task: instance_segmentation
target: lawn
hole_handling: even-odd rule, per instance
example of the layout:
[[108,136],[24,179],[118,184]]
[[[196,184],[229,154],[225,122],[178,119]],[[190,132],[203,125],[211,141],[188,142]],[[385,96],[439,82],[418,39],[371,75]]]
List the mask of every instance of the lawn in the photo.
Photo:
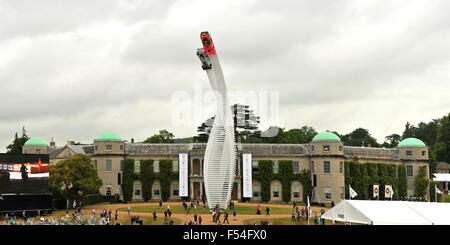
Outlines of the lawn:
[[[161,208],[158,206],[147,206],[131,207],[131,212],[153,213],[154,211],[157,213],[163,213],[167,210],[167,206],[163,205]],[[241,214],[252,214],[252,215],[256,214],[256,207],[242,206],[235,206],[235,209],[238,215]],[[292,209],[289,207],[284,208],[278,207],[270,207],[270,214],[290,214]],[[187,212],[182,205],[174,205],[169,207],[173,214],[184,214]],[[211,213],[208,208],[204,209],[203,207],[197,207],[197,209],[191,208],[190,211],[191,214],[209,214]],[[265,207],[261,205],[262,209],[261,213],[265,215]],[[232,214],[232,210],[228,209],[224,210],[230,214]],[[119,211],[127,211],[127,208],[120,208]]]

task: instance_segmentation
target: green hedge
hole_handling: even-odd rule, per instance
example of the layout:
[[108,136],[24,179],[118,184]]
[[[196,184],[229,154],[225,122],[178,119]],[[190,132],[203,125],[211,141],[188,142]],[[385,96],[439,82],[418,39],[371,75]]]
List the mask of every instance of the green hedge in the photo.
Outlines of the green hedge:
[[178,179],[178,173],[173,173],[172,168],[172,166],[173,160],[169,159],[161,159],[159,162],[159,168],[160,172],[158,176],[157,176],[160,181],[161,191],[161,197],[163,201],[167,201],[169,199],[170,195],[170,185],[172,180],[177,179]]
[[393,200],[403,200],[406,196],[406,172],[404,166],[399,166],[398,169],[396,164],[374,163],[365,163],[353,162],[345,162],[345,174],[346,194],[346,198],[349,198],[348,193],[348,185],[351,185],[354,190],[358,193],[358,196],[354,198],[360,200],[374,199],[373,194],[373,185],[379,184],[379,199],[384,201],[385,197],[384,194],[385,185],[391,185],[394,191]]
[[262,160],[258,161],[258,174],[254,177],[261,182],[261,200],[266,202],[270,201],[271,191],[271,181],[274,180],[273,173],[273,161],[271,160]]
[[311,196],[312,191],[311,180],[311,176],[310,171],[303,170],[299,173],[295,174],[293,172],[293,160],[282,160],[278,161],[279,165],[279,173],[275,174],[273,172],[273,160],[258,160],[258,171],[253,173],[253,179],[261,181],[261,200],[265,202],[270,201],[271,195],[271,182],[274,180],[279,180],[282,185],[282,200],[285,202],[290,202],[292,194],[291,190],[292,182],[294,181],[298,181],[302,184],[303,194],[303,201],[306,202],[307,196]]
[[147,160],[142,160],[140,166],[141,170],[140,171],[140,177],[142,185],[142,196],[145,201],[147,201],[151,199],[152,195],[152,186],[154,178],[153,166],[154,160],[150,159],[145,159]]
[[136,174],[134,171],[134,159],[126,159],[124,166],[122,185],[123,194],[125,201],[131,201],[133,196],[133,184],[134,180],[140,180],[142,185],[142,196],[145,201],[150,200],[152,196],[152,192],[151,190],[153,183],[156,179],[159,179],[161,184],[161,199],[166,202],[170,196],[170,185],[172,180],[178,179],[178,173],[173,173],[172,168],[173,159],[160,159],[159,164],[160,173],[154,173],[153,168],[154,160],[150,159],[140,160],[140,173]]
[[132,200],[133,192],[133,182],[136,177],[137,177],[134,172],[134,159],[126,159],[124,162],[124,166],[122,180],[122,188],[123,196],[125,201],[130,201]]

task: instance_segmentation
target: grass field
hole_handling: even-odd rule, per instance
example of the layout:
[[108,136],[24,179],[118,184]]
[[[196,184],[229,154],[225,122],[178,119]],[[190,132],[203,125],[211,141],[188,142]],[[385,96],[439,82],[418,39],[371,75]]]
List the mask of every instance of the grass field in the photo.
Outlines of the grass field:
[[[163,205],[161,208],[158,206],[149,206],[131,207],[131,212],[153,213],[154,211],[157,213],[163,213],[167,210],[167,206]],[[252,214],[252,215],[256,214],[256,207],[242,206],[235,206],[235,209],[238,215],[241,214]],[[290,214],[292,210],[289,205],[285,208],[277,207],[270,207],[270,214]],[[175,205],[170,207],[170,209],[173,214],[184,214],[187,212],[182,205]],[[211,214],[210,210],[207,208],[205,209],[201,207],[197,207],[197,209],[191,208],[190,211],[191,214]],[[265,215],[265,206],[261,206],[261,213]],[[232,215],[232,210],[228,209],[225,211]],[[120,208],[119,211],[127,211],[127,208]]]

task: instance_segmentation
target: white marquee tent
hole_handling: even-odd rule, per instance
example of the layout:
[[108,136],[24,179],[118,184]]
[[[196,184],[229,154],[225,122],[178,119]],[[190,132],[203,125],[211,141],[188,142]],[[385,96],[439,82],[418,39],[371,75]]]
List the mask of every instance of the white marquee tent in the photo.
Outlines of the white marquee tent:
[[434,173],[433,176],[434,174],[433,179],[433,181],[444,182],[450,182],[450,173]]
[[325,213],[322,217],[325,219],[344,222],[378,225],[450,225],[450,203],[417,202],[399,201],[387,201],[365,200],[344,200]]

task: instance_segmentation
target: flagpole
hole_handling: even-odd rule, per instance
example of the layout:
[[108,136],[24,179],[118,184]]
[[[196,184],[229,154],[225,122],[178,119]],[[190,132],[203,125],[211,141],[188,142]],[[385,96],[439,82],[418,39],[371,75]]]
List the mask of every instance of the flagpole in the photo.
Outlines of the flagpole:
[[435,202],[437,202],[437,198],[436,185],[435,186]]

